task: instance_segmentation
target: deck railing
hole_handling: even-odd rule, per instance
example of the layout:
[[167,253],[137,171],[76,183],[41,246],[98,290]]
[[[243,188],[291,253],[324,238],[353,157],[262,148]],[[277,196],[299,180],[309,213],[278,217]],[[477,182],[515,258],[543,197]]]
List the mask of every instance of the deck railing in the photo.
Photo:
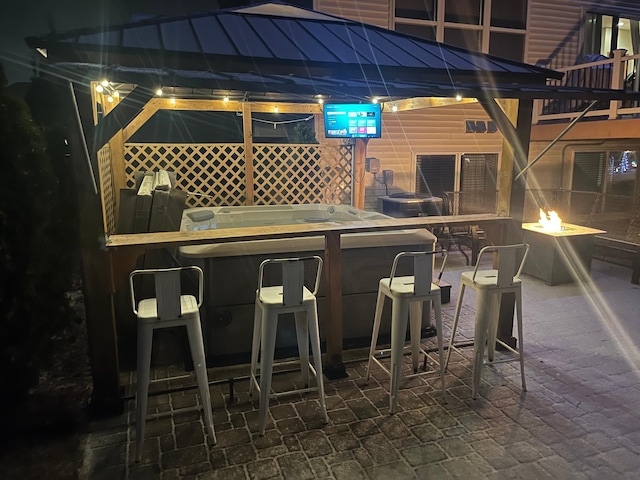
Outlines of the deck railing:
[[[625,50],[615,50],[612,58],[555,69],[565,73],[564,77],[560,80],[549,80],[548,85],[560,87],[576,87],[596,89],[621,89],[632,92],[640,92],[640,76],[637,71],[640,66],[640,54],[628,56],[624,54]],[[557,99],[536,101],[534,123],[547,120],[568,120],[574,118],[582,112],[591,102],[587,100]],[[613,119],[640,114],[640,101],[614,101],[601,101],[590,111],[586,115],[590,117],[605,117],[609,119]]]

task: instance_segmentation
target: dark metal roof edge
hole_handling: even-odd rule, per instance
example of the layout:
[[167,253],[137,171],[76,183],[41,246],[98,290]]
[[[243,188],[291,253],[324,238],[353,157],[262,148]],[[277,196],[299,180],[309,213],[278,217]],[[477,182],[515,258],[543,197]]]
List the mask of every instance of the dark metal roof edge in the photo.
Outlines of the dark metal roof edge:
[[[589,89],[574,87],[562,87],[546,85],[531,85],[471,84],[462,82],[455,85],[435,82],[419,83],[391,80],[370,80],[359,78],[350,78],[341,80],[329,77],[319,78],[317,82],[305,81],[297,84],[297,79],[303,77],[274,75],[262,75],[233,72],[208,72],[196,72],[198,76],[189,76],[189,72],[185,71],[164,69],[148,69],[113,66],[105,70],[102,66],[72,63],[50,65],[50,73],[60,78],[69,78],[79,82],[93,71],[109,74],[110,78],[125,83],[137,83],[153,91],[160,85],[168,87],[167,81],[179,81],[180,87],[212,89],[245,92],[255,95],[278,94],[286,94],[292,97],[306,96],[310,102],[315,94],[323,94],[346,98],[356,98],[363,99],[369,96],[386,96],[400,98],[423,97],[453,97],[457,92],[470,99],[488,95],[497,98],[585,100],[640,100],[640,92],[628,92],[623,90]],[[241,80],[243,75],[256,76],[256,81]]]

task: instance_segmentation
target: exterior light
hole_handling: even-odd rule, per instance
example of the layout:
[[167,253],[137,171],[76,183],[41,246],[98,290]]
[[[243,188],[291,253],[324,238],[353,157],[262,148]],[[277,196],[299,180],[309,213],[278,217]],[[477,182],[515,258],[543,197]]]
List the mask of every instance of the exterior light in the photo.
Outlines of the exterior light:
[[227,103],[229,101],[229,97],[227,96],[226,96],[223,98],[223,102]]
[[274,108],[274,112],[277,113],[278,113],[279,109],[278,110],[278,106],[275,106]]
[[170,104],[175,105],[176,101],[177,100],[173,97],[171,98],[170,99]]
[[113,97],[118,98],[120,97],[118,96],[120,96],[118,91],[114,91],[113,96]]
[[109,86],[109,81],[105,80],[104,79],[101,83],[102,86],[105,87]]
[[394,104],[392,107],[392,111],[395,112],[397,112],[398,108],[397,104]]
[[109,103],[113,103],[114,99],[113,96],[109,95],[107,98],[107,100]]
[[455,98],[457,102],[458,101],[461,101],[463,97],[462,96],[461,94],[456,94]]
[[372,102],[373,104],[377,104],[379,101],[380,100],[376,97],[373,97]]
[[97,85],[95,89],[97,93],[102,93],[104,90],[103,86],[101,85]]
[[162,96],[163,94],[162,88],[158,88],[156,91],[156,95],[158,96]]
[[324,102],[323,98],[318,98],[318,102],[319,104],[323,104]]

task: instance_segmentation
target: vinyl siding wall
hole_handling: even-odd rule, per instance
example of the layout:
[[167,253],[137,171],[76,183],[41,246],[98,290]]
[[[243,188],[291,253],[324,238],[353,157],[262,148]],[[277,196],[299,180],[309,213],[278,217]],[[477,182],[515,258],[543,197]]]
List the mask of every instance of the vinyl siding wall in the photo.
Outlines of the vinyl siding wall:
[[387,0],[317,0],[314,2],[315,10],[325,13],[385,28],[389,28],[390,24],[390,13],[391,3]]

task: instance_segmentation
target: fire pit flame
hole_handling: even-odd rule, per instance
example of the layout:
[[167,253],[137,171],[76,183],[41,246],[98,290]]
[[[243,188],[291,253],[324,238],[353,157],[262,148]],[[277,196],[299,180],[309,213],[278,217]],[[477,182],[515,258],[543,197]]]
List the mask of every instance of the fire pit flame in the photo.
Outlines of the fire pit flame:
[[555,211],[550,211],[547,213],[540,209],[540,216],[539,223],[542,228],[548,231],[553,232],[562,232],[562,220]]

